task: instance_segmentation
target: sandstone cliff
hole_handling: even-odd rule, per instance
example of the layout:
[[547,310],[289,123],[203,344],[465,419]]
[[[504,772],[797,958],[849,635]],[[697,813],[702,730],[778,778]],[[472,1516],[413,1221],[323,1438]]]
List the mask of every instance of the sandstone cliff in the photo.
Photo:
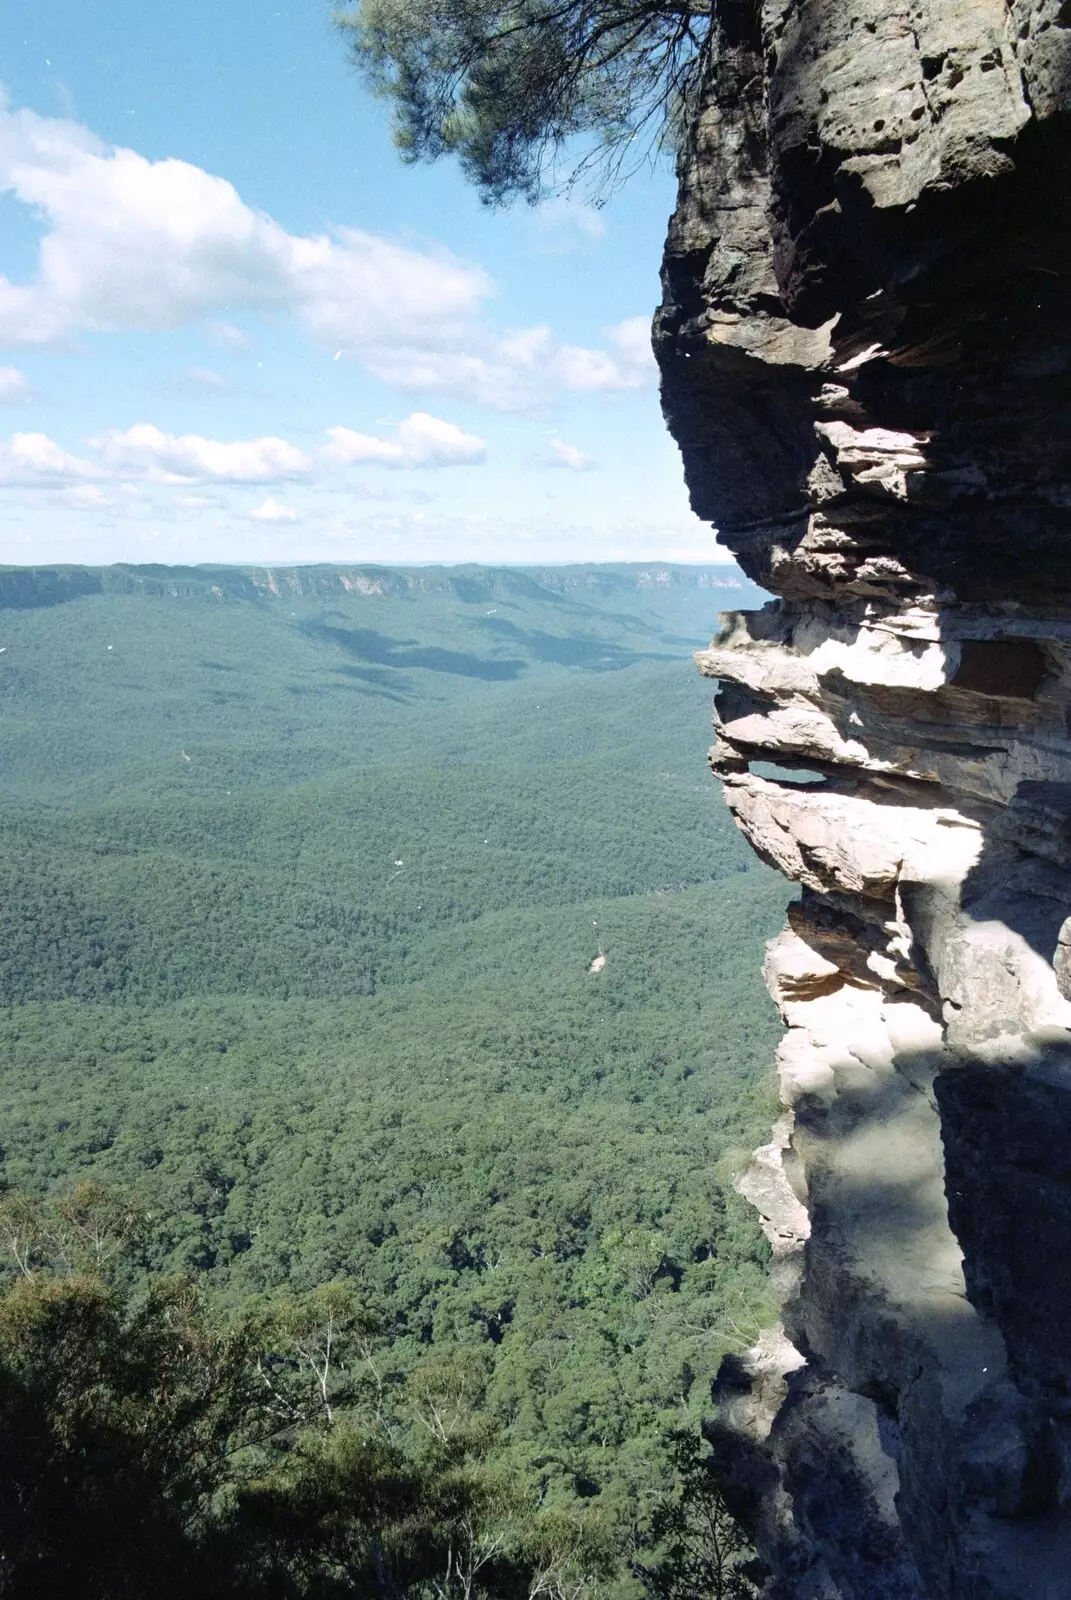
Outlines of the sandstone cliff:
[[718,682],[712,761],[735,817],[758,852],[802,887],[766,971],[788,1029],[778,1058],[785,1115],[742,1183],[765,1217],[786,1297],[785,1331],[725,1376],[717,1439],[752,1498],[750,1512],[779,1600],[874,1600],[878,1597],[1064,1597],[1071,1593],[1071,286],[1071,7],[1062,0],[765,0],[721,0],[721,44],[681,167],[680,201],[669,232],[656,337],[667,420],[681,448],[693,503],[752,577],[780,597],[760,612],[731,615],[699,666]]

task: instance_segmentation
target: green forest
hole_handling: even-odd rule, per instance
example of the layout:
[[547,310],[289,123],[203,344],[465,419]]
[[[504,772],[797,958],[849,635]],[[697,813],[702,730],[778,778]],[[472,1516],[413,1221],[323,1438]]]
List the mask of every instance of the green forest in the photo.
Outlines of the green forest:
[[173,1594],[634,1600],[751,1593],[744,1552],[698,1438],[717,1367],[770,1317],[763,1240],[731,1179],[770,1121],[777,1021],[760,982],[762,944],[782,925],[786,888],[743,845],[705,768],[711,694],[689,662],[726,609],[762,600],[727,569],[600,567],[549,569],[0,569],[0,1273],[0,1596]]

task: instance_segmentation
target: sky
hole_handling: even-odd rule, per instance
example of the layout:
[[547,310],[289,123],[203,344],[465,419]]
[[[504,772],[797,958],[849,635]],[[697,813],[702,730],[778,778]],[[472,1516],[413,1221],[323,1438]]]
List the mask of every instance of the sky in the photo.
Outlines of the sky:
[[324,0],[189,0],[154,8],[136,0],[56,0],[0,9],[0,562],[513,562],[729,559],[688,506],[678,454],[662,422],[649,337],[663,237],[675,190],[668,166],[641,169],[601,208],[560,196],[538,207],[486,208],[452,163],[404,167],[391,145],[388,108],[370,95],[350,63]]

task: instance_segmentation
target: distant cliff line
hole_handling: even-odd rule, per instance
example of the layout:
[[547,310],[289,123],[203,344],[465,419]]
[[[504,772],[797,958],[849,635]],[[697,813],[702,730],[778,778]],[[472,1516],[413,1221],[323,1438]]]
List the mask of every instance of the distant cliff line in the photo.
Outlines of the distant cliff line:
[[387,596],[454,595],[461,603],[477,603],[517,595],[533,596],[540,589],[556,595],[588,593],[601,596],[658,588],[739,590],[748,587],[729,563],[697,567],[662,562],[605,564],[585,563],[567,566],[489,567],[466,563],[455,566],[400,567],[365,564],[270,566],[185,566],[147,565],[0,567],[0,609],[37,609],[97,594],[133,594],[161,598],[269,601],[286,596],[327,597],[343,595]]

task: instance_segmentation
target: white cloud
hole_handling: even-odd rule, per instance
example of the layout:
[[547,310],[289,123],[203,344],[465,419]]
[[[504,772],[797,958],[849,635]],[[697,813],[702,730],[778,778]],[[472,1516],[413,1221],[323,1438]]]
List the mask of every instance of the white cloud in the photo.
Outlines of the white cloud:
[[0,404],[15,404],[24,402],[32,398],[32,389],[24,374],[18,369],[12,366],[0,366]]
[[555,197],[537,206],[527,214],[526,220],[535,239],[537,250],[547,254],[572,254],[589,249],[606,237],[606,226],[598,211],[593,207],[565,197]]
[[328,430],[331,442],[322,452],[324,460],[336,466],[374,464],[396,468],[437,467],[480,464],[486,458],[486,444],[478,436],[464,432],[455,425],[423,412],[416,412],[400,423],[394,439],[385,439],[360,433],[345,427],[335,427]]
[[35,433],[16,433],[8,444],[0,444],[0,485],[50,486],[105,476],[101,468],[66,451],[46,435]]
[[461,399],[505,411],[522,411],[551,405],[562,391],[619,392],[651,386],[657,377],[651,348],[649,319],[639,316],[604,329],[610,350],[564,344],[543,324],[502,337],[483,336],[463,349],[433,348],[402,344],[366,352],[362,360],[377,376],[396,387],[417,392],[444,390]]
[[249,336],[242,330],[227,322],[215,322],[208,328],[208,337],[217,347],[237,356],[247,356],[252,354],[253,344]]
[[583,452],[579,448],[553,436],[548,442],[550,457],[550,465],[574,471],[582,471],[590,469],[594,464],[593,458]]
[[89,441],[109,470],[137,474],[158,482],[183,483],[203,481],[270,482],[302,475],[310,470],[310,458],[286,440],[273,437],[227,442],[192,435],[174,436],[144,422],[125,430],[112,429]]
[[260,505],[250,510],[248,514],[253,520],[269,523],[295,523],[298,519],[297,513],[292,509],[269,497],[264,500]]
[[[0,276],[0,342],[20,346],[58,342],[77,330],[168,329],[207,317],[227,306],[262,313],[293,312],[315,337],[345,350],[419,329],[429,333],[452,319],[469,317],[492,291],[484,272],[443,252],[419,251],[352,228],[312,237],[290,234],[273,219],[246,206],[230,183],[181,160],[149,161],[131,149],[111,148],[78,124],[9,108],[0,101],[0,186],[46,219],[35,281],[20,286]],[[232,325],[216,324],[216,337],[235,347]]]
[[[193,494],[178,496],[176,504],[187,509],[196,510],[218,509],[223,506],[224,502],[215,496]],[[131,486],[123,485],[124,489],[129,489]]]
[[656,370],[650,342],[650,320],[645,317],[634,317],[604,330],[612,349],[610,353],[601,350],[564,346],[557,354],[557,366],[565,386],[570,389],[613,391],[643,387],[655,380]]
[[[432,247],[418,249],[348,226],[315,236],[293,235],[276,221],[246,205],[230,183],[180,159],[150,161],[133,150],[111,147],[74,122],[11,109],[0,95],[0,188],[34,210],[45,226],[35,277],[20,285],[0,275],[0,345],[12,348],[61,343],[81,332],[170,329],[203,321],[213,342],[234,354],[249,353],[249,336],[220,314],[290,315],[323,348],[350,356],[391,385],[413,392],[437,390],[505,411],[550,406],[562,390],[613,392],[647,385],[654,377],[645,317],[605,330],[607,348],[564,345],[544,326],[501,337],[483,319],[495,286],[483,269]],[[602,225],[594,214],[569,206],[552,214],[588,238]]]
[[[177,436],[144,422],[125,429],[110,429],[86,441],[97,460],[82,460],[42,433],[20,433],[0,445],[0,486],[51,487],[64,483],[122,478],[180,487],[208,484],[269,484],[297,480],[321,483],[351,465],[383,465],[394,468],[433,468],[480,464],[486,457],[485,441],[449,422],[418,411],[401,422],[390,439],[369,435],[341,426],[327,429],[328,442],[311,455],[279,436],[227,441],[192,434]],[[222,503],[196,494],[178,497],[178,503],[192,510]],[[262,520],[287,520],[270,497],[256,514]],[[129,481],[119,484],[119,493],[136,498],[139,489]]]
[[94,483],[78,483],[63,491],[64,497],[68,503],[80,508],[104,508],[112,504],[108,494]]
[[228,379],[212,370],[198,367],[189,367],[180,372],[175,381],[176,387],[196,395],[223,395],[232,393],[235,387]]

